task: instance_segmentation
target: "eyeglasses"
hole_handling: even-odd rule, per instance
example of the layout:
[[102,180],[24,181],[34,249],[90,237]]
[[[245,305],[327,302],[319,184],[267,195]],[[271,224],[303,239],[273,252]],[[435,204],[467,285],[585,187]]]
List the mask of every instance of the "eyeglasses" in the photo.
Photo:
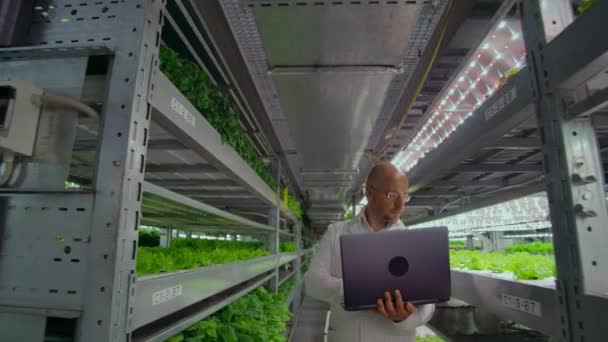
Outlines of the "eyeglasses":
[[408,192],[404,193],[388,192],[384,191],[380,191],[376,189],[371,185],[368,184],[371,189],[377,192],[379,192],[385,194],[387,200],[395,200],[399,198],[404,202],[402,203],[408,203],[411,199],[411,197]]

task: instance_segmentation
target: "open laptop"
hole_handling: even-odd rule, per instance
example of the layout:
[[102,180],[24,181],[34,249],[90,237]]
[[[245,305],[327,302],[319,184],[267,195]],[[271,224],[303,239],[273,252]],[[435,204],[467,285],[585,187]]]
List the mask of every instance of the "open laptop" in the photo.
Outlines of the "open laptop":
[[394,291],[399,289],[405,301],[415,304],[437,303],[447,301],[451,294],[448,231],[446,227],[390,231],[373,233],[342,235],[340,239],[344,294],[344,308],[349,311],[376,308],[377,298],[384,298],[384,292],[390,290],[394,301]]

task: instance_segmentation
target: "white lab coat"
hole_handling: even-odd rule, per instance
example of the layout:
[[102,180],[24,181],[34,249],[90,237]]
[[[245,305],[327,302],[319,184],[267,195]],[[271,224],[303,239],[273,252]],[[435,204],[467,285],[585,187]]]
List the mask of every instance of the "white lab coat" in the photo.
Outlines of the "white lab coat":
[[[346,311],[343,307],[342,267],[340,253],[339,236],[345,234],[352,234],[372,232],[363,213],[348,221],[331,224],[321,239],[319,247],[311,262],[310,268],[305,278],[305,290],[308,295],[316,299],[329,303],[331,307],[331,314],[328,335],[328,342],[415,342],[416,332],[416,327],[423,325],[431,319],[435,308],[433,304],[422,305],[418,306],[414,314],[404,321],[399,323],[395,323],[381,314],[364,311]],[[389,230],[408,229],[399,221],[386,229]]]

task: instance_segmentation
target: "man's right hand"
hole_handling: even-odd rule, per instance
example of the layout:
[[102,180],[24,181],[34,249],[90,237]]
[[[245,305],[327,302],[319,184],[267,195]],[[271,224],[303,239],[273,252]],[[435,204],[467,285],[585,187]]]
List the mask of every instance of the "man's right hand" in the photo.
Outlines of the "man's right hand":
[[399,290],[395,290],[395,304],[393,304],[391,293],[387,290],[384,295],[384,301],[382,298],[378,298],[377,303],[377,312],[392,320],[393,322],[398,323],[402,322],[408,318],[414,313],[416,309],[414,305],[408,302],[404,303],[401,294]]

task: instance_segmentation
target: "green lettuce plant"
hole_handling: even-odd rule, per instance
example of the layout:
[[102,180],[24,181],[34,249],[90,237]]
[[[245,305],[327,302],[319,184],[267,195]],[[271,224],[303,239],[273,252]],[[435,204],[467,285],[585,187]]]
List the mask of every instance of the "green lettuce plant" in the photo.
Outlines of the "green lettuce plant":
[[254,242],[231,241],[192,239],[178,239],[173,240],[171,247],[167,248],[159,247],[138,247],[136,270],[139,276],[164,272],[169,272],[241,261],[269,255],[268,251],[264,249],[261,243]]
[[515,275],[516,279],[523,280],[531,280],[544,279],[556,275],[555,261],[553,255],[541,255],[522,252],[504,253],[486,253],[477,251],[459,250],[450,250],[450,262],[452,268],[475,270],[488,270],[496,273],[511,272]]
[[[277,182],[259,155],[251,141],[240,124],[238,108],[228,92],[213,85],[207,74],[195,64],[180,56],[174,51],[165,46],[161,46],[159,57],[161,70],[167,77],[218,132],[222,138],[223,142],[232,146],[241,157],[260,177],[272,190],[277,189]],[[302,217],[301,203],[293,196],[289,194],[287,207],[298,219]]]
[[283,342],[288,340],[284,335],[287,322],[291,319],[292,315],[284,304],[296,281],[291,279],[282,285],[277,294],[271,293],[262,287],[258,288],[202,321],[198,322],[181,333],[170,338],[168,342],[249,342]]

